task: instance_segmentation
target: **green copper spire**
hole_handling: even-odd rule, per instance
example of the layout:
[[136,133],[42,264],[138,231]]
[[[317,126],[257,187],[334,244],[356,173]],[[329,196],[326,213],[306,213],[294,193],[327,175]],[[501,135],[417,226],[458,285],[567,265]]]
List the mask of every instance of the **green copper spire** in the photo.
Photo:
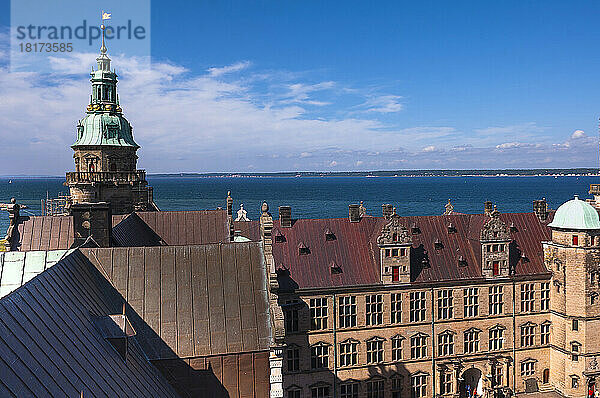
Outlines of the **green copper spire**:
[[110,69],[111,61],[107,54],[107,49],[105,43],[105,26],[102,24],[102,43],[100,54],[97,58],[97,70],[92,69],[91,75],[92,91],[89,104],[86,109],[87,115],[77,124],[77,140],[71,147],[95,145],[139,147],[133,138],[131,125],[122,115],[122,110],[120,106],[116,87],[117,83],[117,74]]

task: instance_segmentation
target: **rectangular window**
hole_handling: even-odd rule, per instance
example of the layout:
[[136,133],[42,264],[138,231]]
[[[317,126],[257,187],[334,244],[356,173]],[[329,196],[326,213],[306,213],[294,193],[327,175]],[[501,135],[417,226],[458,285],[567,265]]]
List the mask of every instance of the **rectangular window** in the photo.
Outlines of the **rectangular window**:
[[501,315],[503,312],[503,286],[489,286],[489,315]]
[[502,386],[503,384],[503,369],[501,365],[495,365],[493,369],[492,376],[493,374],[493,380],[494,386]]
[[464,317],[475,317],[479,315],[478,310],[479,310],[478,295],[478,288],[465,288],[463,294],[464,292]]
[[392,344],[392,360],[394,361],[398,361],[402,359],[402,338],[400,336],[396,336],[391,339]]
[[521,327],[521,345],[522,347],[526,347],[533,346],[535,342],[535,325],[531,324],[527,324],[522,326]]
[[411,378],[412,397],[417,398],[422,398],[427,397],[427,375],[414,375]]
[[454,335],[449,332],[445,332],[438,335],[438,356],[449,356],[454,354]]
[[358,364],[358,341],[350,340],[340,343],[340,366],[343,367],[350,366],[354,366]]
[[391,378],[391,386],[392,398],[402,398],[401,394],[402,392],[404,381],[403,377],[400,375],[396,375]]
[[339,297],[339,327],[343,328],[356,327],[356,296],[346,296],[344,297]]
[[401,323],[402,305],[401,293],[392,293],[391,296],[391,322],[392,324]]
[[353,383],[345,383],[340,385],[340,398],[358,398],[359,396],[359,383],[355,382],[351,382]]
[[464,332],[464,353],[475,353],[479,352],[479,336],[480,332],[476,330],[472,330]]
[[398,282],[400,279],[400,274],[399,276],[400,271],[400,267],[398,266],[392,266],[392,281],[394,282]]
[[301,390],[299,389],[294,389],[292,390],[288,390],[287,397],[290,398],[301,398]]
[[521,285],[520,290],[521,288],[521,312],[530,312],[534,311],[535,289],[535,283],[526,283]]
[[572,245],[574,246],[578,246],[578,237],[577,235],[573,235],[572,238]]
[[311,369],[321,369],[328,368],[329,348],[326,344],[318,344],[311,347]]
[[489,330],[489,350],[492,351],[496,351],[501,350],[503,349],[504,339],[504,329],[503,329],[499,327],[496,327]]
[[579,330],[578,325],[578,319],[573,319],[572,322],[572,329],[573,331],[577,331]]
[[522,362],[521,363],[521,376],[528,377],[526,376],[531,376],[535,374],[535,362],[533,361],[524,361]]
[[300,356],[299,353],[300,351],[298,347],[292,347],[294,346],[287,348],[287,370],[290,372],[294,372],[299,371]]
[[367,356],[367,364],[374,364],[378,363],[383,362],[384,355],[383,344],[383,340],[379,339],[374,339],[366,342]]
[[311,390],[311,398],[330,398],[330,391],[329,386],[322,386],[320,387],[312,387]]
[[371,380],[367,381],[366,386],[367,394],[367,398],[384,398],[385,396],[385,388],[384,390],[385,385],[384,380],[378,380],[380,379],[376,380]]
[[550,300],[550,282],[542,282],[540,285],[540,295],[541,299],[540,304],[540,310],[545,311],[549,310]]
[[550,323],[545,323],[540,325],[540,342],[542,345],[546,345],[550,343]]
[[425,321],[426,317],[426,292],[410,292],[410,322],[418,322]]
[[383,300],[382,295],[378,294],[373,295],[366,295],[366,325],[379,325],[383,323]]
[[410,338],[411,345],[411,359],[417,359],[426,358],[427,354],[427,336],[423,335],[417,335]]
[[286,308],[284,313],[285,321],[285,328],[287,332],[298,332],[299,328],[299,318],[298,309],[296,308]]
[[452,290],[448,289],[446,290],[439,290],[437,293],[438,318],[439,319],[449,319],[453,318],[453,301]]
[[313,298],[315,299],[310,299],[309,303],[311,320],[311,330],[318,330],[327,329],[328,313],[327,298]]
[[493,276],[498,276],[500,273],[500,262],[498,261],[493,261],[492,265],[493,269]]
[[452,393],[452,373],[449,371],[445,371],[440,374],[440,390],[441,394],[448,394]]

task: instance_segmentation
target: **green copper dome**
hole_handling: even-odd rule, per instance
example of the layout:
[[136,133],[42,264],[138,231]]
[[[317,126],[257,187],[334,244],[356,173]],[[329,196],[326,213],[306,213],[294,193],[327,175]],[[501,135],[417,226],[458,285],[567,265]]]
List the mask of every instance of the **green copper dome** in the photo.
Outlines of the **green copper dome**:
[[77,127],[77,140],[71,147],[92,145],[93,146],[99,145],[106,146],[114,146],[139,148],[138,144],[134,141],[131,126],[127,120],[119,114],[97,113],[89,113],[80,121]]
[[580,230],[585,230],[600,229],[600,222],[598,213],[595,208],[588,203],[579,199],[576,195],[575,198],[561,205],[557,210],[554,216],[552,223],[549,224],[550,227],[557,228]]

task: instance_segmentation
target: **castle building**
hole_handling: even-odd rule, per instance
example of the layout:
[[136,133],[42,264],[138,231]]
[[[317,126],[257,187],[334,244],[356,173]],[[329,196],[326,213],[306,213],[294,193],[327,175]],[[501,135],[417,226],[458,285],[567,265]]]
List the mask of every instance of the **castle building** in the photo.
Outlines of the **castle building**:
[[92,93],[85,117],[77,123],[77,140],[72,146],[74,153],[75,171],[66,173],[66,184],[70,188],[70,204],[109,202],[112,214],[127,214],[137,210],[141,211],[156,210],[152,195],[152,188],[148,186],[144,170],[137,170],[137,150],[141,147],[134,141],[132,125],[123,117],[117,90],[117,74],[111,67],[111,61],[107,54],[103,32],[102,50],[97,60],[97,69],[91,72]]
[[0,396],[37,397],[132,397],[347,398],[594,397],[600,382],[600,218],[600,184],[589,188],[595,200],[572,199],[550,212],[545,200],[536,200],[530,213],[500,213],[491,202],[485,202],[482,214],[458,214],[449,201],[442,216],[400,216],[391,204],[383,204],[381,216],[370,216],[362,203],[349,205],[348,218],[293,219],[291,206],[281,206],[275,220],[264,202],[258,220],[250,220],[242,205],[234,220],[232,196],[227,192],[224,209],[193,211],[160,211],[154,204],[143,170],[137,170],[137,146],[129,122],[123,117],[116,90],[117,77],[111,66],[103,40],[97,71],[92,71],[92,93],[86,116],[79,122],[74,147],[75,172],[68,172],[66,184],[70,187],[69,214],[34,216],[22,215],[17,201],[0,205],[9,212],[10,225],[0,258]]

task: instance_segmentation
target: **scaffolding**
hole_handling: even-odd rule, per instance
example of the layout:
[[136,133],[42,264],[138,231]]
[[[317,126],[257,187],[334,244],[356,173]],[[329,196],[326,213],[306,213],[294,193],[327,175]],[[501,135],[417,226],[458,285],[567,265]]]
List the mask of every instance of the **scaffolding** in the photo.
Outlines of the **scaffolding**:
[[68,206],[71,200],[70,196],[59,192],[58,197],[54,198],[49,198],[47,193],[46,199],[41,199],[41,205],[42,215],[55,216],[64,215],[68,215]]

